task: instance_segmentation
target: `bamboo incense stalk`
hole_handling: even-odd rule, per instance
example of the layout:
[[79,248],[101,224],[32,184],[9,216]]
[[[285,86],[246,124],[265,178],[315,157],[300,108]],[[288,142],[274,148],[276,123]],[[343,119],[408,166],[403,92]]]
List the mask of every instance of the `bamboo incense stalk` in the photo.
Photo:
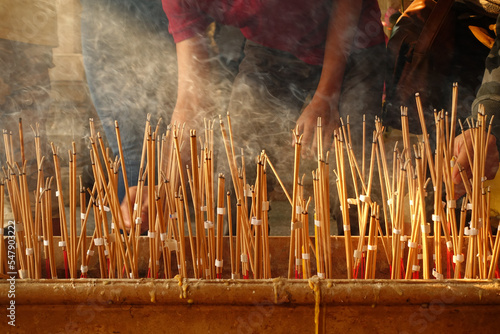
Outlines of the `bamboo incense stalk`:
[[[453,86],[452,113],[434,112],[436,149],[431,152],[418,94],[416,98],[424,134],[412,151],[406,109],[402,109],[403,150],[394,147],[392,179],[386,159],[382,123],[376,118],[369,171],[366,175],[365,145],[359,148],[363,151],[359,165],[352,143],[349,119],[334,136],[336,167],[334,171],[346,238],[346,265],[349,278],[358,277],[358,269],[367,264],[362,277],[369,279],[375,278],[378,235],[391,265],[391,278],[418,278],[421,265],[424,280],[431,276],[429,236],[434,233],[435,278],[443,278],[444,260],[441,256],[443,237],[449,252],[453,252],[454,277],[477,278],[492,278],[497,268],[500,251],[499,241],[493,238],[489,224],[490,196],[484,177],[492,119],[488,123],[482,108],[476,121],[467,121],[469,128],[464,134],[470,137],[474,149],[466,150],[473,176],[469,178],[462,166],[458,166],[467,191],[459,221],[455,215],[454,186],[451,177],[457,102],[457,85]],[[171,262],[174,250],[180,275],[187,278],[190,274],[186,262],[185,226],[189,231],[194,278],[222,278],[224,185],[214,190],[214,155],[213,120],[206,120],[201,153],[198,154],[196,132],[190,132],[191,164],[185,169],[179,156],[184,144],[179,141],[185,126],[175,124],[168,127],[167,132],[160,140],[158,123],[153,130],[148,115],[136,200],[132,208],[129,198],[129,213],[135,222],[142,222],[140,217],[143,195],[149,198],[148,212],[150,277],[172,277]],[[124,169],[123,149],[119,148],[121,158],[113,159],[91,122],[91,158],[95,184],[89,203],[85,206],[85,190],[80,179],[80,235],[77,234],[76,144],[68,152],[68,184],[62,185],[57,150],[52,143],[62,233],[60,245],[67,259],[67,270],[72,278],[76,278],[80,256],[82,277],[86,275],[91,252],[97,247],[100,276],[106,278],[138,277],[138,265],[140,224],[134,224],[128,236],[124,226],[117,191],[119,165]],[[51,277],[57,277],[53,245],[50,178],[45,178],[37,124],[33,130],[35,137],[35,151],[38,170],[34,210],[31,206],[32,192],[28,191],[27,158],[22,148],[20,163],[14,153],[13,133],[3,131],[7,162],[6,176],[0,180],[0,190],[7,190],[15,219],[19,272],[22,278],[41,278],[43,260]],[[250,271],[255,279],[271,278],[268,236],[267,163],[284,189],[283,183],[264,151],[257,158],[257,177],[254,183],[247,181],[243,153],[241,169],[237,165],[230,118],[227,114],[228,135],[221,120],[221,128],[237,200],[236,231],[231,230],[230,194],[226,193],[230,243],[231,278],[249,277]],[[293,132],[296,140],[292,197],[284,190],[292,206],[288,277],[295,271],[297,278],[310,278],[310,246],[315,256],[319,277],[333,278],[332,254],[330,250],[329,152],[324,152],[321,119],[318,119],[316,134],[318,165],[312,175],[315,206],[315,245],[308,235],[308,208],[311,198],[304,194],[304,177],[298,175],[301,136]],[[353,253],[350,237],[349,205],[356,205],[361,233],[357,248]],[[427,185],[431,179],[434,188],[432,229],[426,221],[425,199]],[[370,198],[375,166],[378,170],[383,204],[373,203]],[[94,211],[96,225],[90,245],[85,245],[86,226],[91,207]],[[348,198],[345,164],[349,165],[356,198]],[[194,205],[196,243],[192,235],[189,210]],[[65,220],[63,196],[63,190],[69,200],[69,221]],[[0,273],[6,269],[5,255],[0,248]],[[208,224],[216,221],[217,229],[203,229],[204,213]],[[403,216],[409,200],[411,229]],[[380,205],[385,219],[385,238],[380,223]],[[19,126],[19,139],[21,146],[25,145],[21,120]],[[471,212],[471,224],[466,228],[466,208]],[[189,200],[184,177],[185,171],[191,192]],[[6,199],[0,196],[0,214]],[[121,141],[118,127],[116,122],[117,141]],[[107,218],[106,209],[111,212],[111,221]],[[393,235],[391,248],[387,237]],[[367,122],[363,117],[363,133]],[[142,195],[145,182],[149,185]],[[468,240],[467,253],[463,250]]]
[[200,175],[198,164],[198,155],[196,131],[191,129],[190,134],[191,164],[192,170],[191,194],[195,219],[196,246],[197,261],[194,265],[198,276],[203,275],[200,269],[202,262],[207,260],[204,254],[205,244],[205,238],[200,237],[204,233],[203,218],[201,210]]
[[[360,203],[359,198],[358,181],[356,176],[355,167],[355,159],[354,155],[352,151],[352,146],[348,142],[345,128],[342,124],[342,132],[340,130],[338,133],[338,139],[340,144],[345,143],[347,155],[351,173],[351,176],[354,188],[356,209],[357,207],[358,218],[362,216],[361,206]],[[366,190],[366,186],[364,184],[362,180],[361,181],[362,187],[364,192]],[[361,219],[358,219],[358,229],[360,229]],[[342,118],[340,122],[342,123]]]
[[[161,250],[161,256],[163,259],[163,265],[165,279],[170,277],[170,251],[167,255],[167,246],[165,242],[167,241],[167,230],[166,225],[164,221],[164,214],[163,210],[164,204],[162,196],[162,192],[163,188],[159,187],[155,195],[155,205],[157,214],[156,218],[157,224],[157,230],[159,233],[160,243],[159,250]],[[160,257],[160,254],[158,254],[158,262]]]
[[96,232],[96,236],[94,243],[97,247],[98,252],[101,265],[101,274],[102,278],[108,277],[109,273],[107,262],[110,261],[110,267],[114,268],[114,259],[110,255],[110,246],[107,239],[110,235],[109,230],[109,226],[106,212],[107,208],[105,198],[106,197],[104,184],[107,182],[104,175],[97,148],[95,141],[91,138],[91,144],[92,148],[91,159],[94,178],[97,182],[96,191],[97,196],[94,200],[94,217],[96,220],[95,224]]
[[[469,166],[471,166],[473,165],[470,151],[469,150],[468,145],[464,145],[464,146],[468,160],[469,164]],[[466,133],[465,133],[463,125],[461,120],[459,118],[459,123],[462,135],[464,136],[464,141],[465,139]],[[473,140],[472,136],[472,134],[470,139]]]
[[31,212],[31,209],[26,207],[30,202],[26,199],[29,195],[25,186],[25,176],[24,169],[16,163],[17,170],[19,195],[20,201],[18,202],[20,213],[21,218],[16,226],[22,227],[23,232],[23,239],[25,242],[21,249],[25,256],[26,267],[25,278],[31,278],[35,276],[33,272],[34,268],[33,257],[32,251],[33,251],[32,241],[31,222],[28,217],[28,212]]
[[[317,275],[320,278],[324,278],[325,268],[323,255],[324,257],[323,247],[324,249],[323,241],[321,225],[321,217],[322,211],[320,207],[322,202],[319,199],[319,182],[316,171],[312,171],[313,179],[313,186],[314,196],[316,208],[316,212],[314,217],[315,233],[315,244]],[[289,242],[292,243],[292,241]]]
[[207,243],[208,245],[208,256],[209,264],[208,271],[205,275],[212,279],[216,276],[215,268],[216,252],[215,229],[215,222],[214,211],[215,211],[213,175],[210,171],[211,171],[211,160],[209,152],[207,146],[204,151],[204,175],[205,179],[206,215],[205,229],[207,229],[207,233],[208,239]]
[[24,139],[23,131],[22,118],[19,118],[19,123],[18,121],[19,129],[19,141],[21,156],[21,162],[23,165],[26,160],[25,152]]
[[52,176],[46,180],[46,186],[44,192],[45,196],[44,200],[45,204],[44,207],[45,207],[47,231],[47,236],[49,256],[49,261],[51,273],[51,278],[57,278],[57,274],[55,258],[54,247],[53,231],[52,218],[52,192],[51,187],[53,178]]
[[357,255],[355,265],[356,268],[360,264],[361,258],[362,253],[365,245],[365,238],[366,230],[369,214],[369,210],[371,202],[371,190],[373,182],[373,177],[374,163],[376,154],[377,146],[377,134],[374,130],[372,140],[372,146],[370,163],[368,179],[368,183],[365,194],[360,195],[360,200],[363,206],[363,210],[360,231],[360,237],[358,242],[357,251]]
[[[173,130],[173,134],[175,149],[175,154],[178,168],[179,172],[179,178],[181,185],[183,199],[187,193],[187,188],[185,182],[184,173],[183,173],[181,156],[179,140],[179,134],[178,130]],[[183,200],[184,208],[186,216],[185,215],[188,229],[192,259],[193,263],[196,263],[196,256],[192,230],[190,217],[188,205],[187,201]]]
[[155,177],[155,139],[151,132],[151,128],[148,129],[147,146],[147,156],[146,154],[147,162],[146,167],[148,171],[148,176],[147,174],[148,182],[148,231],[150,255],[149,262],[150,260],[150,277],[154,279],[157,278],[158,267],[157,260],[156,262],[158,248],[156,244],[156,210],[155,206],[154,190],[156,182]]
[[336,131],[334,137],[334,144],[336,156],[336,163],[338,172],[336,180],[339,199],[340,199],[343,223],[343,229],[345,240],[346,268],[347,266],[347,278],[352,280],[353,274],[353,267],[351,230],[351,226],[349,214],[349,205],[347,200],[347,196],[345,168],[344,152],[343,143],[339,139],[342,135],[340,131]]
[[95,230],[94,235],[90,244],[88,253],[92,254],[94,246],[96,246],[98,254],[100,271],[101,278],[107,278],[108,275],[106,263],[106,259],[101,227],[101,216],[99,213],[98,205],[95,199],[92,196],[93,210],[95,222]]
[[453,156],[455,133],[457,115],[458,95],[458,83],[454,82],[456,83],[453,83],[452,94],[452,106],[451,111],[450,132],[448,150],[449,157]]
[[371,208],[370,223],[368,235],[367,249],[366,266],[365,275],[365,279],[375,279],[375,269],[376,265],[375,265],[377,249],[377,241],[376,218],[376,211],[377,213],[376,203],[371,203]]
[[3,177],[0,177],[0,240],[3,242],[0,242],[0,274],[5,274],[8,272],[7,267],[7,251],[6,246],[4,240],[4,228],[5,224],[4,217],[5,193],[5,185]]
[[263,241],[262,220],[262,192],[263,184],[262,186],[263,172],[263,163],[260,155],[257,159],[257,169],[255,185],[254,210],[251,220],[254,230],[254,278],[258,279],[262,278],[263,267],[262,262],[263,251],[262,250],[263,246],[262,239]]
[[263,266],[264,264],[263,273],[263,279],[269,279],[272,277],[271,270],[270,254],[269,237],[269,218],[268,214],[270,209],[270,206],[267,194],[268,194],[267,187],[267,168],[266,170],[268,160],[265,152],[262,152],[264,163],[263,169],[262,188],[262,213],[263,227],[262,231],[263,235]]
[[[115,121],[115,130],[118,147],[119,153],[119,159],[121,167],[124,184],[125,192],[125,199],[128,204],[129,216],[131,220],[133,216],[133,204],[131,201],[128,179],[127,170],[124,159],[124,155],[120,131],[119,126],[117,121]],[[130,241],[133,246],[135,243],[135,234],[134,230],[136,225],[132,222],[130,225],[130,236],[131,240]],[[135,257],[135,252],[134,255]]]
[[230,262],[231,274],[231,278],[235,278],[236,271],[235,270],[236,263],[235,262],[234,243],[233,225],[232,223],[233,219],[232,215],[231,198],[231,194],[229,191],[226,193],[227,213],[227,220],[229,235],[229,254]]
[[[42,157],[41,152],[39,132],[34,130],[33,127],[31,127],[34,133],[35,149],[35,153],[37,164],[37,182],[36,189],[39,189],[34,191],[35,205],[35,223],[34,230],[36,234],[36,246],[35,253],[38,258],[37,277],[41,277],[42,275],[41,257],[39,254],[41,249],[43,248],[44,254],[44,259],[47,265],[48,261],[48,251],[46,247],[42,246],[43,232],[44,225],[42,221],[41,213],[42,209],[42,202],[39,195],[43,188],[44,178],[43,170],[42,165],[45,158],[46,157]],[[35,125],[38,131],[38,124]],[[42,236],[39,234],[42,233]]]
[[425,195],[424,172],[422,154],[423,145],[420,144],[417,150],[417,146],[415,146],[415,156],[416,166],[418,185],[417,192],[419,204],[419,208],[418,212],[420,215],[419,219],[421,223],[422,233],[421,232],[422,238],[421,245],[422,243],[423,261],[422,263],[423,267],[423,273],[424,279],[430,279],[430,271],[428,263],[429,256],[429,252],[427,240],[428,235],[430,232],[427,226],[425,214],[426,213],[425,206]]
[[424,140],[426,156],[428,161],[427,162],[429,169],[433,186],[436,186],[436,181],[434,163],[430,146],[429,136],[427,130],[423,109],[419,93],[416,93],[415,96],[419,118],[421,126],[423,139]]
[[176,209],[177,215],[178,226],[179,234],[179,242],[180,248],[179,252],[180,256],[180,273],[181,277],[188,277],[185,254],[185,240],[184,223],[183,201],[181,197],[177,194],[175,194]]
[[327,268],[328,278],[333,278],[333,269],[331,245],[331,241],[330,204],[330,194],[329,181],[330,177],[329,172],[329,152],[327,152],[324,164],[323,173],[323,185],[322,183],[323,191],[323,196],[324,206],[323,204],[324,212],[326,232],[325,234],[326,236],[327,262],[328,265]]
[[[241,223],[240,227],[243,240],[243,246],[242,251],[246,251],[245,247],[252,247],[248,234],[249,230],[249,223],[247,213],[247,208],[244,190],[245,184],[244,161],[242,164],[242,182],[240,182],[238,170],[229,139],[221,118],[220,119],[220,123],[221,131],[227,158],[231,173],[233,184],[236,191],[236,197],[238,202],[241,207]],[[252,257],[248,257],[248,254],[242,252],[241,258],[249,262],[251,269],[254,265]]]
[[[103,169],[99,160],[96,163],[97,170],[101,179],[102,192],[98,186],[97,192],[100,203],[102,203],[99,207],[102,213],[104,232],[109,235],[107,215],[105,213],[108,209],[111,213],[112,219],[118,226],[114,234],[116,240],[121,240],[121,236],[119,230],[123,231],[125,246],[120,242],[117,243],[119,253],[124,262],[125,270],[128,276],[137,274],[133,271],[134,265],[134,261],[132,257],[132,249],[129,242],[129,238],[126,234],[126,229],[124,225],[123,218],[117,193],[117,186],[113,181],[113,173],[108,163],[104,163],[108,177],[111,182],[106,182]],[[102,137],[98,134],[97,138],[105,161],[109,161],[108,155],[105,151]],[[91,140],[92,147],[95,155],[98,156],[98,152],[95,143]],[[107,199],[109,206],[106,208],[105,203]],[[154,187],[152,198],[154,199]],[[154,151],[154,147],[152,147],[153,153]],[[152,204],[154,207],[154,202]]]
[[[310,196],[305,204],[305,208],[303,216],[303,228],[304,232],[303,235],[304,239],[302,249],[302,254],[304,274],[304,279],[307,279],[311,277],[311,262],[310,260],[311,256],[309,250],[309,244],[313,250],[312,243],[309,236],[309,223],[308,208],[310,204],[312,198]],[[269,272],[269,279],[271,276]],[[269,253],[267,256],[269,257]],[[270,268],[270,263],[269,266]]]
[[403,231],[403,200],[404,196],[402,196],[405,192],[405,180],[407,171],[406,168],[409,163],[408,159],[406,162],[400,164],[400,171],[398,180],[397,185],[397,191],[398,196],[395,204],[395,218],[393,222],[393,229],[392,233],[393,239],[392,251],[393,249],[392,258],[392,264],[391,279],[398,279],[400,276],[400,267],[399,265],[401,257],[401,239]]
[[284,193],[288,200],[290,204],[292,204],[292,200],[288,192],[285,187],[283,182],[279,176],[274,166],[269,158],[266,153],[266,161],[267,163],[270,167],[279,183],[282,188]]
[[290,241],[289,259],[289,263],[288,278],[291,279],[293,275],[295,249],[294,248],[294,241],[295,235],[293,225],[298,223],[297,218],[296,209],[298,198],[297,190],[299,175],[299,171],[301,148],[301,141],[303,135],[298,133],[298,129],[294,129],[292,132],[294,139],[295,146],[294,153],[293,183],[292,202],[292,208],[291,223],[292,229]]
[[[389,216],[387,213],[387,197],[386,192],[387,188],[385,187],[384,186],[384,179],[382,175],[383,172],[381,162],[380,143],[380,139],[378,139],[379,143],[378,148],[376,151],[377,166],[379,179],[380,188],[382,200],[382,210],[384,214],[385,228],[387,240],[388,243],[389,241],[388,237],[389,233]],[[379,138],[382,136],[380,135],[377,137]],[[382,237],[383,239],[383,234]]]
[[433,276],[438,279],[443,278],[441,251],[441,222],[446,218],[441,215],[442,209],[442,193],[443,171],[443,155],[441,151],[444,143],[443,142],[442,130],[443,130],[441,118],[438,116],[436,123],[436,152],[434,162],[435,160],[435,175],[434,200],[434,213],[432,217],[434,224],[434,248],[435,268],[433,271]]
[[[62,241],[59,242],[59,245],[64,253],[68,249],[68,236],[66,216],[65,209],[64,198],[62,184],[62,179],[60,171],[60,167],[59,158],[57,153],[57,149],[53,143],[51,143],[53,155],[55,173],[56,185],[57,189],[56,192],[56,196],[58,200],[59,215],[61,230]],[[72,264],[71,261],[69,264],[71,269]]]
[[389,239],[390,231],[389,223],[393,213],[388,214],[388,209],[392,212],[392,206],[387,204],[390,202],[389,198],[391,193],[391,184],[387,162],[387,158],[386,154],[384,136],[383,138],[384,129],[381,124],[380,119],[376,118],[376,130],[378,134],[377,138],[378,142],[377,159],[377,165],[379,172],[379,180],[381,187],[382,202],[383,208],[385,226],[386,236],[386,242],[389,243]]
[[[76,252],[81,251],[81,274],[83,278],[86,278],[88,274],[88,264],[86,261],[85,253],[86,247],[86,238],[87,232],[86,223],[88,219],[88,215],[90,208],[90,202],[88,206],[86,204],[86,191],[83,185],[82,177],[80,175],[80,236],[76,248]],[[79,246],[80,240],[82,240],[82,244]]]
[[363,114],[362,129],[362,165],[361,174],[361,178],[365,183],[365,165],[366,155],[365,151],[366,135],[366,115]]
[[216,272],[216,276],[218,279],[222,278],[223,260],[223,225],[225,212],[224,199],[224,194],[225,180],[224,176],[221,172],[218,176],[217,204],[217,237],[215,262]]
[[240,262],[243,262],[238,259],[238,255],[242,254],[242,246],[241,225],[241,204],[238,200],[238,202],[236,205],[237,212],[236,217],[236,224],[235,257],[235,273],[236,271],[234,278],[240,278]]

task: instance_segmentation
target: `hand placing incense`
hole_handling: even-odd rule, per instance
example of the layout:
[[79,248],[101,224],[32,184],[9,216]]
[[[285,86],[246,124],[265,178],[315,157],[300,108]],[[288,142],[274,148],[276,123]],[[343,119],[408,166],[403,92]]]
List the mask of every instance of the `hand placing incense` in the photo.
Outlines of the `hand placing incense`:
[[309,105],[303,111],[297,122],[298,130],[303,133],[303,140],[306,144],[303,147],[303,156],[314,156],[318,146],[316,132],[317,126],[317,119],[321,117],[322,123],[322,140],[329,150],[330,143],[332,143],[333,133],[340,125],[340,118],[338,109],[325,98],[319,97],[317,93]]
[[[452,176],[453,182],[457,185],[455,188],[455,198],[458,198],[465,194],[465,189],[462,185],[462,179],[460,175],[459,166],[463,168],[467,174],[468,178],[472,178],[472,172],[469,160],[468,155],[472,157],[473,153],[473,142],[471,138],[472,130],[469,129],[462,134],[456,137],[454,147],[454,155],[456,158],[455,164],[452,171]],[[493,179],[495,176],[499,167],[499,153],[496,144],[496,138],[490,134],[486,147],[485,146],[487,159],[485,159],[484,174],[488,179]]]
[[[141,208],[140,217],[142,224],[140,224],[141,229],[140,230],[143,235],[148,229],[147,220],[148,222],[148,195],[147,186],[143,187],[142,202]],[[132,220],[129,213],[129,208],[128,204],[124,198],[120,206],[122,213],[125,227],[129,230],[131,228]],[[130,199],[134,204],[137,194],[138,186],[134,186],[129,188]]]
[[342,82],[347,66],[347,60],[350,53],[355,32],[353,28],[359,19],[362,6],[362,1],[340,1],[337,5],[336,10],[332,12],[328,25],[325,46],[325,52],[320,79],[313,97],[310,103],[303,111],[297,122],[298,129],[304,133],[302,144],[305,149],[304,152],[308,152],[307,148],[311,147],[314,152],[317,148],[315,132],[317,118],[321,117],[324,129],[322,129],[323,137],[323,142],[328,145],[332,143],[333,131],[340,126],[340,104],[342,88]]
[[[231,94],[226,108],[233,116],[233,126],[239,140],[238,147],[248,147],[249,156],[256,156],[264,144],[269,145],[273,141],[281,145],[283,138],[296,123],[300,131],[304,133],[303,153],[314,152],[305,149],[316,148],[316,121],[319,116],[323,119],[325,145],[330,145],[333,137],[333,130],[339,126],[339,115],[375,115],[380,106],[383,88],[384,37],[380,19],[378,2],[374,0],[319,0],[309,1],[291,0],[263,1],[239,1],[217,0],[207,2],[190,0],[163,1],[165,12],[169,20],[169,30],[176,44],[178,68],[178,94],[172,121],[184,120],[188,129],[195,128],[193,122],[202,118],[210,111],[210,105],[204,104],[206,99],[217,96],[208,90],[215,86],[209,82],[212,74],[209,65],[219,58],[212,55],[218,51],[209,44],[209,25],[213,23],[239,28],[246,39],[242,58],[230,88]],[[268,155],[274,157],[272,150],[267,148]]]

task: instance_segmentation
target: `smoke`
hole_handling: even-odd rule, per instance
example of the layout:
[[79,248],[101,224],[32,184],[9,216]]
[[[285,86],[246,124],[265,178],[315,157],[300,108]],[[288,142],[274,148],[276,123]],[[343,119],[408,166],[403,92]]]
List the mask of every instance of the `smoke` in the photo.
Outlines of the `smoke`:
[[113,0],[97,1],[83,0],[81,26],[82,32],[82,50],[88,85],[95,108],[102,123],[107,140],[114,154],[118,154],[114,122],[118,121],[121,133],[127,171],[133,185],[137,182],[138,172],[142,149],[142,140],[144,133],[144,125],[148,114],[152,114],[152,119],[157,120],[161,117],[164,121],[169,119],[175,103],[177,84],[177,72],[174,43],[168,32],[168,24],[159,1],[123,1]]
[[[81,46],[85,73],[91,98],[103,127],[105,136],[114,154],[118,154],[114,122],[118,121],[121,133],[129,184],[135,184],[137,180],[146,116],[151,113],[153,123],[162,118],[160,133],[164,133],[176,103],[177,93],[177,65],[175,45],[168,31],[168,22],[160,1],[108,0],[82,0],[81,16],[56,13],[68,17],[63,26],[76,29],[69,31],[59,30],[60,53],[68,47],[72,53],[79,48],[71,44],[81,31]],[[321,71],[321,65],[308,65],[303,59],[299,60],[302,51],[313,50],[312,62],[318,61],[317,50],[323,50],[325,35],[316,31],[327,24],[331,7],[328,1],[311,9],[309,4],[296,2],[308,10],[293,18],[286,18],[276,15],[277,21],[264,22],[283,36],[283,49],[299,53],[298,58],[285,51],[267,48],[252,42],[247,42],[245,48],[246,58],[242,61],[244,39],[238,28],[219,26],[213,32],[214,46],[209,60],[212,70],[207,92],[213,103],[206,111],[209,118],[214,118],[229,111],[232,121],[236,149],[243,148],[250,182],[254,168],[253,160],[264,148],[283,179],[292,175],[293,152],[291,131],[303,108],[315,91]],[[351,101],[344,101],[345,111],[341,110],[342,117],[353,113],[359,119],[370,103],[360,103],[365,93],[362,83],[368,77],[364,76],[345,88],[352,90]],[[72,134],[73,139],[85,138],[87,127],[75,126],[83,121],[73,115],[81,110],[80,106],[68,104],[56,111],[62,119],[58,124],[69,124],[67,128],[76,129]],[[376,35],[378,26],[368,26],[356,36],[356,43],[361,45]],[[222,145],[215,149],[219,160],[216,172],[228,173]],[[300,29],[310,29],[301,41],[292,37],[286,21]],[[309,15],[323,23],[311,29],[304,23],[302,15]],[[361,58],[366,56],[357,49],[355,62],[348,66],[358,67]],[[68,76],[77,75],[79,68],[68,68]],[[221,17],[231,14],[222,9],[217,13]],[[309,177],[312,165],[303,170]],[[58,8],[65,7],[63,0],[58,2]],[[42,17],[37,17],[38,22],[48,22]],[[81,29],[79,24],[71,21],[81,19]],[[216,138],[220,137],[216,128]]]

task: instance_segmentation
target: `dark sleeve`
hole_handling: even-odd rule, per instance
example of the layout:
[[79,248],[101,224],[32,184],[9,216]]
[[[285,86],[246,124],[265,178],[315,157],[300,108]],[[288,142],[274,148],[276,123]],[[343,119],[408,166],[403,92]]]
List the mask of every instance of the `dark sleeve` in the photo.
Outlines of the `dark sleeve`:
[[500,14],[497,18],[496,29],[496,38],[493,46],[485,62],[485,70],[481,86],[472,105],[472,113],[474,117],[477,116],[478,108],[479,105],[483,105],[486,115],[490,116],[494,115],[492,127],[492,133],[497,139],[497,147],[500,152]]

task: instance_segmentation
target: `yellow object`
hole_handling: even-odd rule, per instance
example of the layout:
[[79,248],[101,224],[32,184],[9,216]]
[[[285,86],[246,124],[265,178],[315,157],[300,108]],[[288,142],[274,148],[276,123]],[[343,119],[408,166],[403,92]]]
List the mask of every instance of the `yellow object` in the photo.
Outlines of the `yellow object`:
[[491,49],[494,43],[494,38],[490,36],[490,35],[487,29],[479,27],[473,26],[469,26],[469,28],[474,35],[480,42],[486,46]]
[[496,216],[500,216],[500,173],[497,173],[495,178],[493,180],[489,180],[484,183],[486,187],[490,186],[491,191],[490,196],[490,215],[491,217]]

